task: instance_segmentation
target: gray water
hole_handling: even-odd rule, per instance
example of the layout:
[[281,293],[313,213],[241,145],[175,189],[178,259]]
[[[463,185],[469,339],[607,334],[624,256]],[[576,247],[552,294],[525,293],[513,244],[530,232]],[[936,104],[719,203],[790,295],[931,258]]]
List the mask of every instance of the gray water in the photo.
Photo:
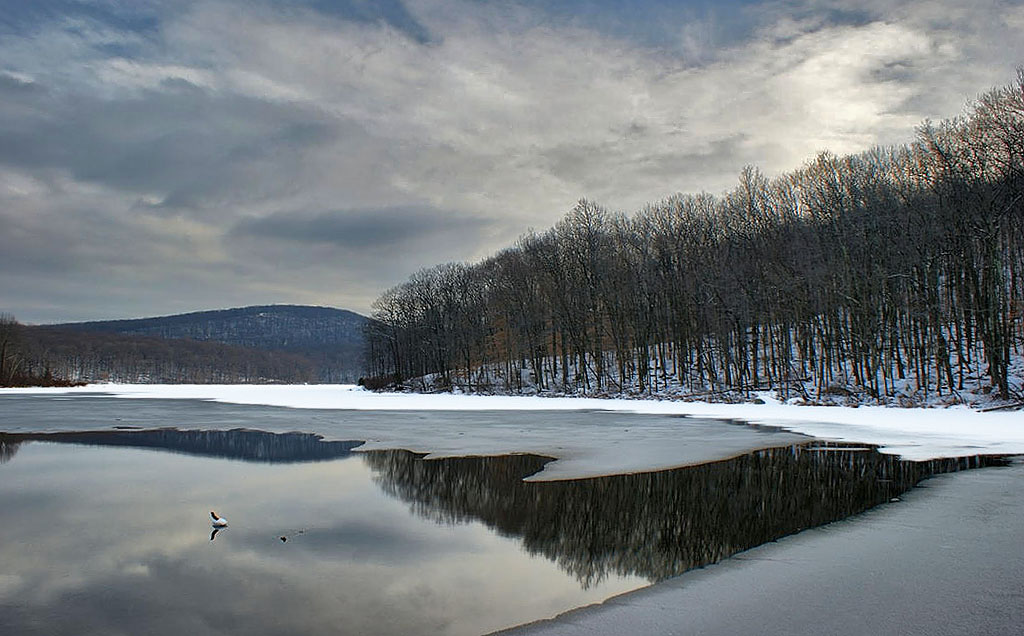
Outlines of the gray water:
[[[406,451],[352,452],[359,440],[326,442],[302,431],[335,414],[185,401],[122,401],[100,398],[2,398],[0,408],[0,634],[478,634],[550,616],[708,564],[778,537],[852,514],[891,499],[931,472],[959,468],[963,462],[921,464],[903,463],[869,449],[810,444],[760,451],[731,460],[677,470],[561,482],[522,482],[550,459],[528,455],[430,460]],[[226,516],[229,527],[213,535],[208,511]]]
[[[439,522],[414,513],[405,502],[387,495],[374,481],[374,470],[359,456],[307,463],[258,463],[120,447],[104,447],[33,441],[21,444],[16,455],[0,467],[0,632],[7,634],[478,634],[586,604],[645,584],[639,577],[611,577],[587,590],[550,560],[526,553],[515,539],[501,536],[479,522]],[[230,524],[211,541],[210,508],[227,518]]]

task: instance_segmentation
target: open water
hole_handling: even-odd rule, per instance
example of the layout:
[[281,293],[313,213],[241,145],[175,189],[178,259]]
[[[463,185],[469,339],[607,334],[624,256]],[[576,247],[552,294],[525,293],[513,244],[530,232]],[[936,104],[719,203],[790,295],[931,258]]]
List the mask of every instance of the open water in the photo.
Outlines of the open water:
[[[529,455],[433,459],[405,451],[352,452],[361,440],[327,442],[315,435],[295,431],[294,411],[196,402],[133,402],[131,423],[126,423],[124,401],[84,397],[56,403],[52,398],[3,398],[0,425],[0,633],[9,634],[479,634],[546,617],[709,564],[753,546],[887,502],[930,473],[970,466],[970,461],[903,463],[869,448],[812,442],[759,451],[730,460],[676,470],[556,482],[523,482],[551,459]],[[214,534],[209,515],[212,509],[228,519],[229,527]],[[224,429],[243,417],[247,428]]]

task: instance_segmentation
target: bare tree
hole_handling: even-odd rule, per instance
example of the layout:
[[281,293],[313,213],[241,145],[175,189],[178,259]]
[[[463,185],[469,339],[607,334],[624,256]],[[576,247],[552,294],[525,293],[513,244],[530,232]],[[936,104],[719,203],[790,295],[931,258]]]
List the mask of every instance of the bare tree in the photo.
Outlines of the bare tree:
[[21,363],[18,347],[19,324],[13,315],[9,313],[0,313],[0,386],[10,385]]

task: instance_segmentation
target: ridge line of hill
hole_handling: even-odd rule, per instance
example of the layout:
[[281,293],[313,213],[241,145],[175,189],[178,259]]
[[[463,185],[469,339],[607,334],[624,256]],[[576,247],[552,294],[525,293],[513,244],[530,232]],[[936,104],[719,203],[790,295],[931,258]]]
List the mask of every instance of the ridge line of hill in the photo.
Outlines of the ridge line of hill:
[[[40,376],[56,375],[70,381],[114,380],[124,382],[305,382],[338,383],[353,382],[362,375],[365,325],[370,319],[353,311],[329,307],[298,305],[257,305],[150,317],[21,326],[20,336],[23,361]],[[214,343],[235,348],[230,350],[196,347]]]

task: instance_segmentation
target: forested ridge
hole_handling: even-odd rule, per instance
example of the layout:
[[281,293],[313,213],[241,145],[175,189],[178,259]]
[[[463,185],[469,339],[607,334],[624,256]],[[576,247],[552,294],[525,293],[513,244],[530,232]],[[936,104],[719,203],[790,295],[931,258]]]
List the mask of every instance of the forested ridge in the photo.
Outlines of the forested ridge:
[[316,381],[317,366],[304,356],[283,352],[273,352],[214,342],[78,331],[48,326],[31,326],[14,323],[6,340],[0,333],[0,341],[8,343],[0,360],[0,386],[47,386],[94,382],[145,383],[302,383]]
[[978,97],[958,119],[920,125],[913,143],[841,157],[825,152],[791,173],[769,179],[753,167],[740,173],[738,186],[723,195],[677,195],[627,216],[583,199],[550,230],[523,235],[516,244],[477,264],[449,263],[422,270],[376,300],[367,333],[371,386],[394,384],[417,388],[609,394],[675,394],[737,396],[768,388],[782,396],[818,400],[848,394],[889,403],[918,403],[938,395],[955,402],[966,389],[985,391],[1004,398],[1021,397],[1010,371],[1024,340],[1024,76],[1020,71],[1016,82]]
[[277,305],[238,308],[141,319],[31,326],[19,324],[13,315],[0,314],[0,386],[29,386],[107,381],[130,383],[292,383],[356,381],[362,366],[364,317],[349,311],[320,307]]
[[137,319],[68,323],[53,327],[72,331],[130,335],[170,339],[214,342],[270,352],[292,354],[306,358],[313,370],[307,380],[321,382],[354,382],[362,372],[363,332],[366,317],[350,311],[327,307],[292,305],[262,305]]

